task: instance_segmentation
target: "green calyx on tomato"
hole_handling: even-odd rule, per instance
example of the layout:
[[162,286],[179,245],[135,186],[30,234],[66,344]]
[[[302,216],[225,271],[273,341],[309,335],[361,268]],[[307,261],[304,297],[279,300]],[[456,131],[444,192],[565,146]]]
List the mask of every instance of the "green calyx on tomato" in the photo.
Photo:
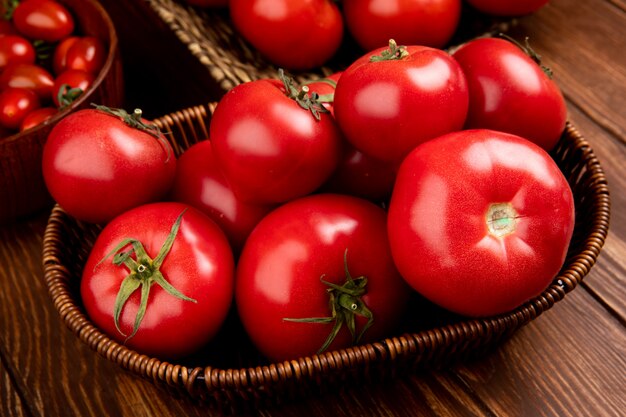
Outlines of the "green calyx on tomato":
[[372,55],[370,58],[370,62],[378,62],[385,61],[400,60],[410,55],[405,46],[398,46],[394,39],[389,39],[389,48],[382,51],[380,55]]
[[81,88],[77,87],[73,88],[68,84],[63,84],[59,89],[57,97],[59,104],[59,110],[63,110],[68,107],[84,92]]
[[293,78],[286,76],[282,67],[279,71],[279,78],[282,82],[287,96],[293,100],[304,109],[310,111],[316,120],[320,120],[320,113],[328,113],[329,111],[323,106],[323,102],[330,102],[333,101],[326,96],[324,101],[322,99],[316,92],[310,92],[309,88],[306,84],[299,88],[295,86]]
[[[196,303],[197,301],[181,293],[168,282],[160,271],[160,267],[172,247],[180,226],[185,209],[178,217],[159,252],[154,259],[150,258],[141,242],[132,238],[127,238],[122,241],[97,264],[102,262],[114,254],[113,264],[120,267],[123,263],[131,272],[122,282],[114,304],[114,320],[116,328],[122,335],[126,336],[120,328],[119,323],[120,315],[127,301],[132,294],[141,287],[141,301],[135,319],[132,332],[125,340],[132,338],[137,332],[146,312],[151,286],[156,283],[163,288],[169,294],[180,299]],[[133,248],[125,252],[118,252],[129,244]],[[134,252],[136,256],[136,260],[131,257]]]
[[[363,276],[352,278],[347,266],[347,248],[344,254],[344,265],[346,281],[343,285],[338,285],[324,280],[322,275],[320,281],[328,287],[326,290],[329,295],[329,307],[331,311],[331,317],[293,318],[284,318],[285,321],[308,323],[318,323],[323,324],[330,323],[334,323],[331,333],[317,352],[319,354],[325,351],[331,344],[338,334],[344,323],[345,323],[352,336],[353,344],[357,344],[364,334],[366,330],[372,326],[374,321],[373,314],[361,298],[361,297],[367,293],[367,278]],[[359,333],[356,332],[356,321],[355,319],[357,315],[364,317],[368,320]]]
[[542,64],[541,59],[541,55],[539,54],[531,47],[528,35],[524,40],[524,44],[522,44],[513,38],[503,33],[498,33],[497,37],[508,41],[512,43],[518,47],[536,63],[537,63],[549,79],[553,78],[553,73],[552,69]]

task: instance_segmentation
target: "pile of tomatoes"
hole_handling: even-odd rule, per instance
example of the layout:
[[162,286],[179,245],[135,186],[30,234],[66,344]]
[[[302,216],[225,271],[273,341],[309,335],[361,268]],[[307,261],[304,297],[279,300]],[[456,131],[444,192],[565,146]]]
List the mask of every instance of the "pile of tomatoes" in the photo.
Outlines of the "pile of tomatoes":
[[8,10],[3,10],[6,20],[0,20],[0,136],[7,136],[19,131],[23,131],[38,125],[69,105],[91,86],[105,61],[107,50],[102,41],[95,37],[78,35],[73,15],[63,4],[53,0],[22,0]]
[[228,7],[233,24],[241,35],[273,64],[291,70],[305,70],[320,66],[336,55],[347,32],[365,52],[384,46],[391,37],[400,44],[411,45],[421,45],[440,48],[448,44],[459,27],[463,7],[472,7],[487,15],[512,17],[530,14],[544,6],[549,0],[414,0],[392,1],[366,0],[269,0],[183,0],[192,5],[204,7]]
[[43,174],[51,194],[68,213],[81,221],[105,224],[84,267],[81,290],[84,307],[94,323],[112,337],[141,352],[167,358],[187,355],[200,349],[218,332],[233,302],[244,329],[260,352],[272,360],[283,360],[388,337],[402,320],[414,290],[445,309],[467,316],[497,315],[511,310],[543,291],[562,267],[574,227],[574,200],[569,184],[548,152],[557,144],[565,125],[565,104],[560,90],[524,46],[503,38],[480,38],[464,44],[453,53],[425,46],[398,46],[394,41],[361,57],[339,74],[300,86],[282,71],[279,78],[253,81],[232,88],[219,102],[210,121],[210,138],[188,148],[178,159],[161,131],[136,112],[100,107],[70,114],[52,130],[43,152]]

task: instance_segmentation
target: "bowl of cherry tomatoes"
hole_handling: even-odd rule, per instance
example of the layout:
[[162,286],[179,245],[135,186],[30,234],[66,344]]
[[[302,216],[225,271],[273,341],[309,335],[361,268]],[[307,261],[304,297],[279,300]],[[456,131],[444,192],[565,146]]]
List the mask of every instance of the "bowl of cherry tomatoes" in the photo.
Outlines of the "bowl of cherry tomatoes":
[[45,187],[41,170],[41,162],[43,146],[51,129],[61,119],[76,110],[89,107],[92,102],[119,107],[123,101],[123,78],[117,34],[111,19],[97,0],[21,0],[10,6],[0,6],[5,19],[0,21],[0,224],[35,213],[51,205],[52,201]]

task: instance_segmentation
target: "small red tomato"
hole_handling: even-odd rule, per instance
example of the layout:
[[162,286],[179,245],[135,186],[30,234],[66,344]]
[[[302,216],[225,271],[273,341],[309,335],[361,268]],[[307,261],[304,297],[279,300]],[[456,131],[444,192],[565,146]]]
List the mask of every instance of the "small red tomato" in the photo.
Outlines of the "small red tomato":
[[176,201],[188,204],[200,210],[206,214],[218,224],[226,234],[234,250],[238,253],[241,249],[249,234],[259,221],[271,210],[273,206],[252,204],[245,203],[236,196],[216,164],[210,140],[204,140],[188,148],[178,160],[176,178],[172,190],[172,198]]
[[20,88],[8,88],[0,93],[0,123],[5,127],[12,129],[18,129],[23,119],[29,113],[40,106],[40,102],[38,96],[32,91]]
[[0,19],[0,36],[9,35],[17,35],[17,32],[14,26],[11,22],[6,20]]
[[74,43],[81,38],[77,36],[71,36],[61,40],[54,50],[53,58],[52,63],[53,72],[57,75],[63,72],[66,68],[66,64],[67,52]]
[[0,76],[0,88],[4,89],[9,87],[18,88],[24,88],[34,91],[43,102],[51,99],[54,83],[54,78],[47,70],[40,66],[35,64],[14,64],[7,67]]
[[73,17],[67,8],[59,2],[52,0],[28,0],[20,2],[14,11],[13,16],[13,21],[18,32],[33,40],[43,40],[49,42],[56,42],[70,35],[74,30],[75,25]]
[[35,49],[29,40],[17,35],[7,35],[3,36],[0,36],[0,73],[8,66],[12,64],[18,64],[23,63],[30,64],[34,64],[36,57]]
[[59,75],[54,82],[53,92],[52,96],[54,103],[57,107],[64,108],[68,106],[82,94],[87,91],[92,84],[95,78],[93,74],[80,70],[76,70],[68,69]]
[[53,116],[58,113],[57,109],[53,107],[42,107],[34,110],[30,112],[25,116],[20,125],[20,131],[24,131],[37,126],[49,119]]
[[87,36],[80,38],[71,44],[67,51],[65,59],[65,68],[85,71],[93,74],[97,74],[104,64],[106,57],[106,49],[102,41],[95,37]]
[[466,0],[470,5],[487,14],[501,16],[517,16],[526,15],[535,12],[548,3],[549,0],[526,0],[522,1],[518,0]]

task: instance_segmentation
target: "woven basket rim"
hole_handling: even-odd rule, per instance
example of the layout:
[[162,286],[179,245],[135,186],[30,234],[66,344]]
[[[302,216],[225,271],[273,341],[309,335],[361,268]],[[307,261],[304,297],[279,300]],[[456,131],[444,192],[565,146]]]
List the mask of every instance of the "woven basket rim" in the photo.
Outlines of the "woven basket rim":
[[[192,367],[175,364],[137,352],[115,341],[96,327],[87,316],[69,289],[70,270],[59,261],[63,244],[56,234],[71,218],[59,205],[53,207],[43,237],[43,256],[44,278],[55,307],[64,322],[82,341],[99,354],[137,375],[183,389],[193,396],[207,394],[201,386],[210,391],[246,390],[289,382],[311,381],[323,375],[354,371],[378,362],[390,363],[400,358],[409,359],[422,355],[435,354],[442,348],[454,348],[459,342],[472,343],[489,336],[486,329],[498,329],[501,334],[511,334],[559,302],[583,280],[597,260],[608,234],[610,215],[610,196],[605,174],[591,147],[574,126],[568,122],[563,135],[566,142],[582,150],[582,162],[594,181],[593,203],[589,220],[593,226],[581,241],[581,249],[575,253],[569,254],[560,273],[555,277],[552,284],[538,296],[507,313],[485,318],[465,318],[458,322],[413,333],[405,333],[376,342],[285,361],[244,368],[220,368],[209,365]],[[181,122],[189,115],[203,116],[214,109],[215,102],[208,105],[196,106],[172,113],[157,119],[157,124]]]

